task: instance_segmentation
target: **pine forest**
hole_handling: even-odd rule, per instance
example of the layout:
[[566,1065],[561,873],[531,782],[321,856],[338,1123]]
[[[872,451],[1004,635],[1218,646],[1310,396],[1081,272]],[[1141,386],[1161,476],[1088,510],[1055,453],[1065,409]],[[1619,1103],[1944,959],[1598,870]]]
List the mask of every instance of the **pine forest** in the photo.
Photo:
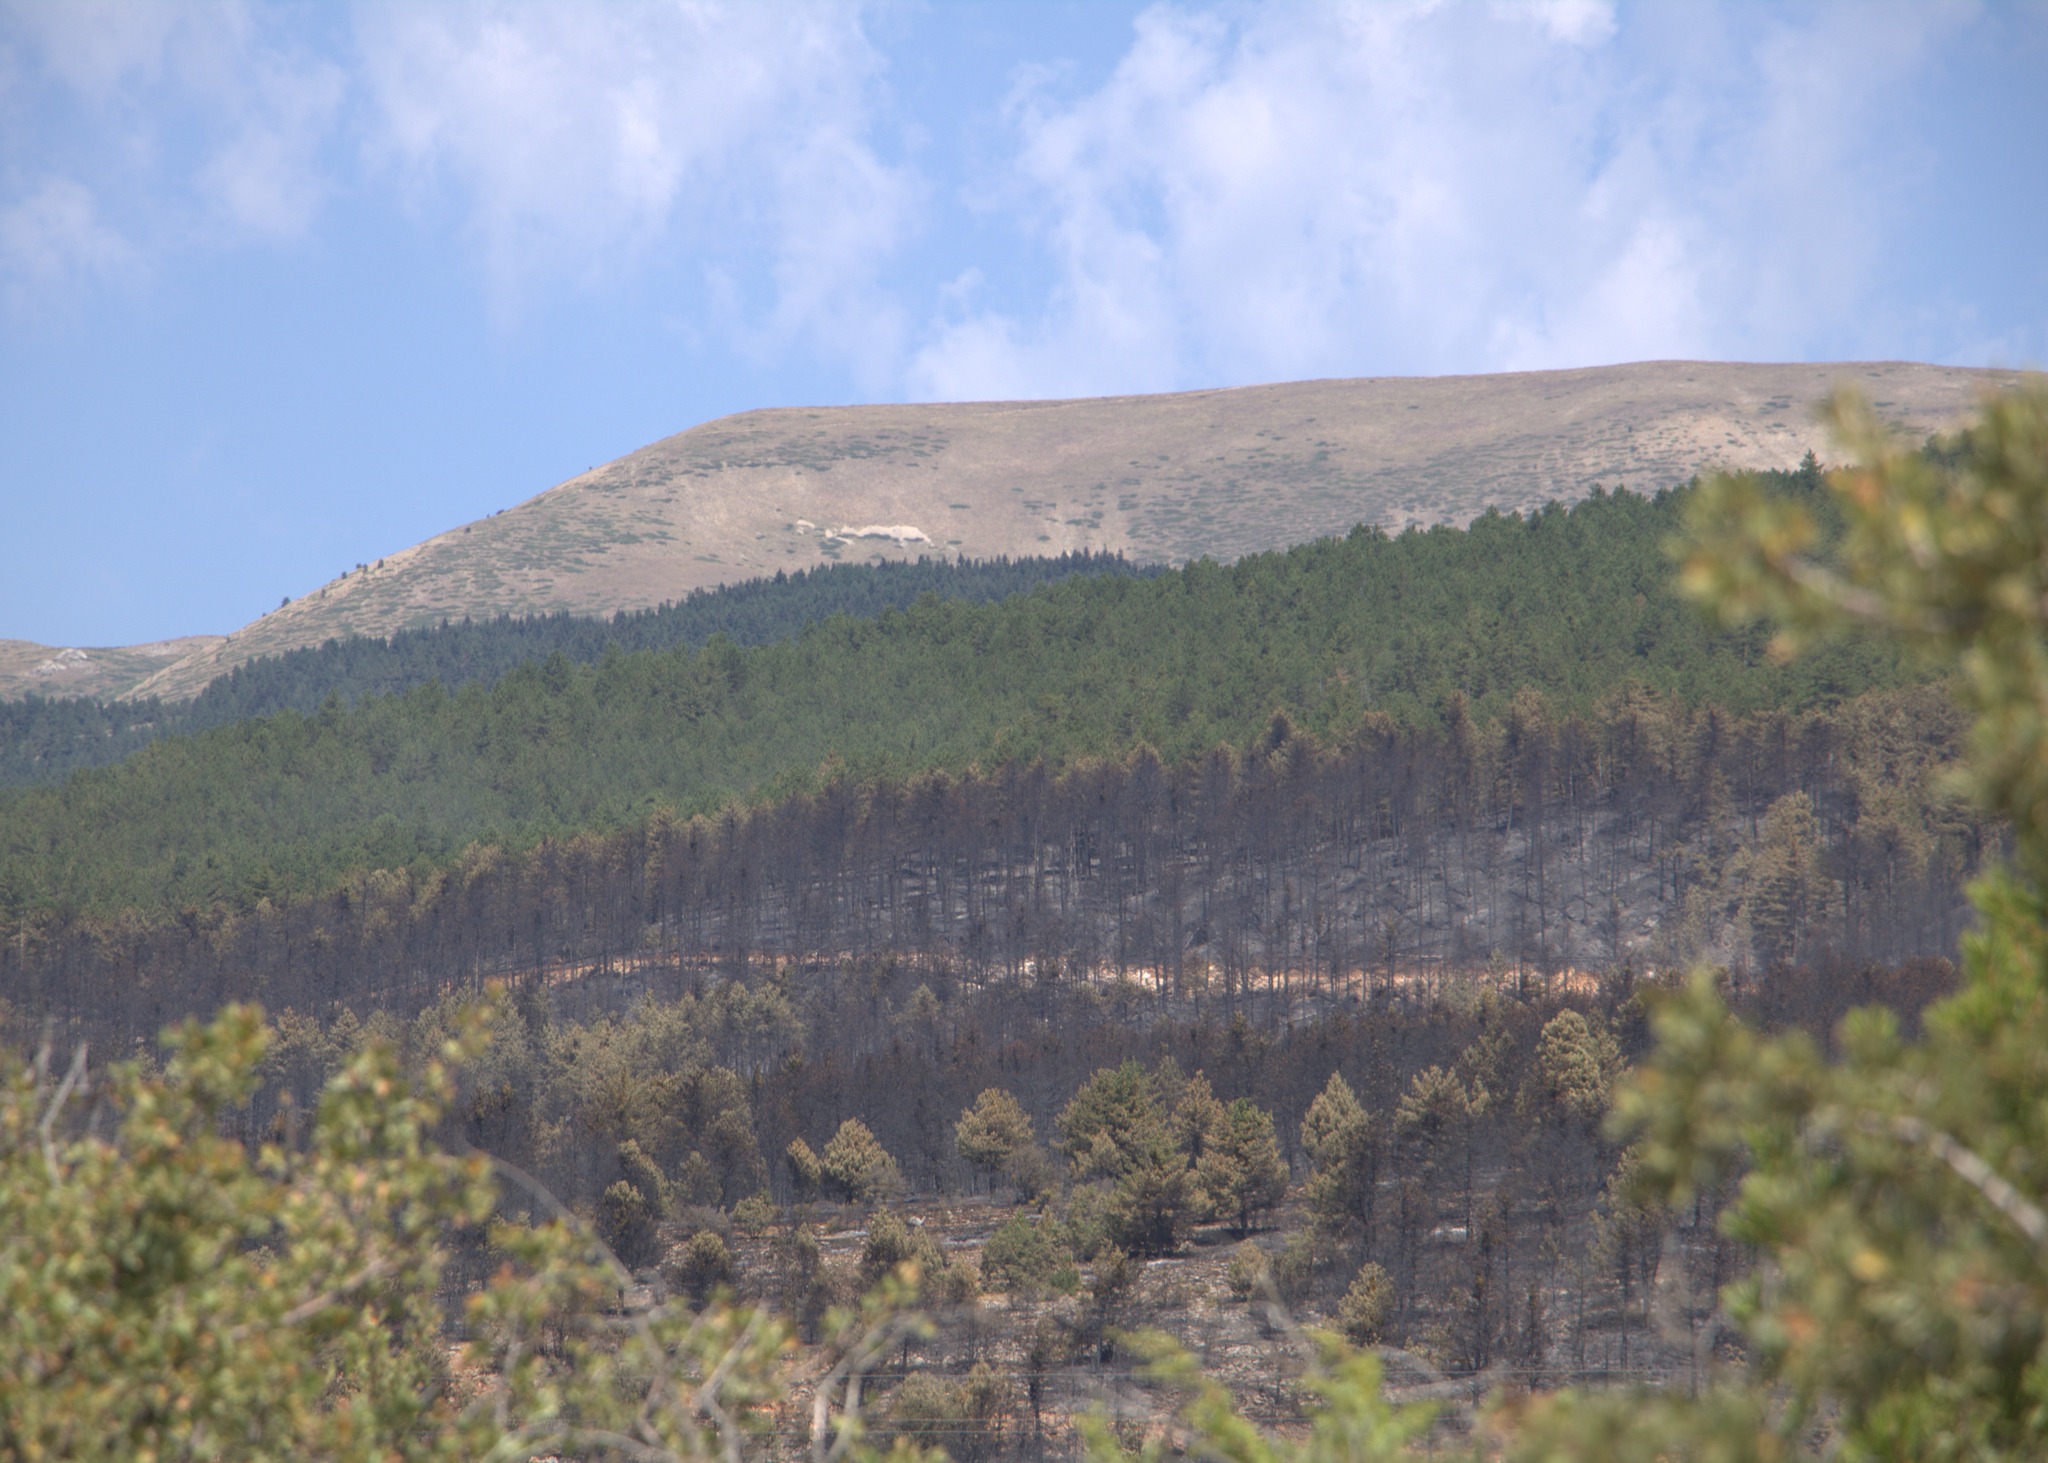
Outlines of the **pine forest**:
[[832,568],[694,596],[643,615],[444,624],[250,663],[187,704],[34,700],[0,708],[0,1034],[7,1043],[0,1207],[17,1233],[64,1234],[49,1258],[0,1240],[0,1294],[35,1324],[0,1342],[0,1373],[41,1379],[0,1413],[9,1456],[266,1456],[996,1458],[1722,1457],[2036,1457],[2048,1380],[2040,1114],[2048,786],[2040,717],[2048,408],[2037,390],[1994,401],[1971,434],[1903,448],[1846,400],[1837,409],[1853,468],[1753,474],[1390,535],[1370,528],[1229,564],[1137,565],[1112,556]]

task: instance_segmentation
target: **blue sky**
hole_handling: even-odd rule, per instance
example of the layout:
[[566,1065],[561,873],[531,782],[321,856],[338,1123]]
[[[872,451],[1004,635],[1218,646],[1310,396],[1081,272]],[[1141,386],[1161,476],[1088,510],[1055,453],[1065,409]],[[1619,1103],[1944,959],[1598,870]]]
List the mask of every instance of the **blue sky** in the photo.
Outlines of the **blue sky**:
[[767,404],[1129,393],[1324,376],[1475,372],[1679,357],[2043,365],[2048,341],[2048,4],[1393,3],[1365,5],[1097,4],[237,4],[0,0],[0,636],[92,646],[230,629],[342,572],[709,417]]

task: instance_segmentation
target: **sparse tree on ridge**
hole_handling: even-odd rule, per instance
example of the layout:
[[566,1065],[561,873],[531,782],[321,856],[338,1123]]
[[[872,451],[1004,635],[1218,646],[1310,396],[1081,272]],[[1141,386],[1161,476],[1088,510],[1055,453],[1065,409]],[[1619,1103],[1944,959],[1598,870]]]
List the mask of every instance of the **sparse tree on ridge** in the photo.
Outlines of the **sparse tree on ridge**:
[[865,1123],[853,1117],[845,1120],[820,1154],[821,1186],[826,1196],[843,1202],[869,1204],[893,1194],[902,1188],[902,1178],[894,1158],[885,1150]]
[[1153,1078],[1134,1058],[1116,1067],[1099,1070],[1080,1088],[1055,1120],[1061,1147],[1082,1177],[1117,1177],[1158,1145],[1173,1146],[1155,1093]]
[[992,1181],[1000,1177],[1017,1182],[1020,1171],[1027,1169],[1036,1148],[1034,1129],[1028,1115],[1012,1094],[998,1088],[987,1088],[962,1114],[955,1128],[956,1148],[961,1158]]
[[1339,1233],[1355,1228],[1365,1244],[1370,1245],[1375,1237],[1376,1204],[1383,1136],[1381,1123],[1361,1105],[1341,1074],[1333,1072],[1322,1092],[1312,1101],[1302,1123],[1301,1140],[1313,1167],[1307,1194],[1308,1209],[1319,1227]]
[[1230,1103],[1198,1166],[1198,1177],[1213,1213],[1231,1221],[1240,1237],[1250,1231],[1255,1217],[1275,1207],[1284,1199],[1289,1173],[1281,1154],[1271,1114],[1242,1097]]

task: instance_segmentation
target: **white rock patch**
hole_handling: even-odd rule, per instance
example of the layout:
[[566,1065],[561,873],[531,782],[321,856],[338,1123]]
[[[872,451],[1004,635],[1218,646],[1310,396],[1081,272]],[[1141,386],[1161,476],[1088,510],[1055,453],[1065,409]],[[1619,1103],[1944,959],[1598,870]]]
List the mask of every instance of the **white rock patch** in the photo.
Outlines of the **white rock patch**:
[[929,535],[915,525],[869,525],[858,528],[845,527],[835,530],[833,536],[848,540],[870,538],[890,539],[899,542],[931,542]]
[[86,652],[74,648],[61,650],[56,656],[37,665],[30,673],[36,676],[48,676],[82,668],[91,660]]

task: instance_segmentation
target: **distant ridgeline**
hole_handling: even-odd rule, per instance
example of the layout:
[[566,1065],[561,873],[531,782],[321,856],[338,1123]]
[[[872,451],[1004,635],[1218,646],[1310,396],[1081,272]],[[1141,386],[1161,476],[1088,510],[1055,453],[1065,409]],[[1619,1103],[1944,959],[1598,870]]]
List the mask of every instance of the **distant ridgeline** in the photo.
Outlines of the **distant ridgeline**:
[[331,695],[347,706],[364,697],[400,693],[435,681],[451,691],[472,683],[492,684],[516,666],[558,653],[579,664],[594,664],[606,654],[702,645],[719,634],[744,647],[775,642],[838,613],[863,618],[909,606],[924,594],[976,603],[995,601],[1076,575],[1148,575],[1161,571],[1111,554],[1072,553],[1057,557],[835,565],[694,592],[678,603],[601,618],[556,614],[453,623],[399,632],[389,640],[361,636],[251,661],[216,679],[190,703],[34,697],[0,703],[0,788],[57,781],[77,770],[117,763],[158,737],[196,733],[283,711],[316,712]]
[[[856,782],[1038,759],[1056,767],[1148,746],[1168,760],[1255,742],[1278,711],[1315,737],[1342,738],[1375,713],[1407,727],[1437,727],[1453,696],[1483,725],[1526,687],[1555,715],[1598,719],[1603,698],[1633,686],[1731,714],[1812,709],[1915,678],[1892,651],[1867,642],[1843,642],[1784,666],[1767,657],[1765,632],[1720,630],[1676,597],[1664,544],[1677,527],[1680,495],[1599,494],[1573,506],[1388,537],[1372,529],[1222,566],[1205,561],[1154,576],[1074,573],[1031,594],[980,605],[928,597],[864,621],[839,615],[772,643],[610,653],[613,630],[676,623],[695,607],[605,625],[543,620],[529,633],[581,637],[595,665],[557,655],[451,689],[439,681],[343,707],[329,690],[368,691],[370,679],[318,680],[309,671],[359,653],[338,647],[278,663],[308,666],[297,709],[154,742],[122,764],[0,794],[0,917],[33,909],[172,911],[322,889],[350,869],[441,867],[479,839],[505,847],[639,823],[660,808],[683,817],[849,778]],[[459,627],[406,639],[423,675],[462,664],[453,647],[527,630]],[[1812,475],[1786,474],[1785,491],[1820,498]],[[835,569],[813,577],[825,589],[846,582]],[[996,575],[1053,572],[1009,565]]]

